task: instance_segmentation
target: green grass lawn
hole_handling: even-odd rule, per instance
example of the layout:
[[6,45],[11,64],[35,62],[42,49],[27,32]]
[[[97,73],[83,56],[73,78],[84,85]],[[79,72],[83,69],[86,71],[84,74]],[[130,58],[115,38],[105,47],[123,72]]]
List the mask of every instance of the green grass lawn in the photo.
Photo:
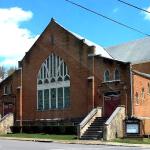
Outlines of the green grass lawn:
[[127,138],[119,139],[120,138],[116,139],[112,142],[125,143],[138,144],[150,144],[150,139],[146,138]]
[[10,134],[0,135],[2,137],[10,137],[25,138],[32,138],[41,139],[45,139],[60,140],[75,140],[76,139],[76,135],[57,135],[43,134],[44,133],[38,134],[33,134],[21,133],[17,133],[15,134]]

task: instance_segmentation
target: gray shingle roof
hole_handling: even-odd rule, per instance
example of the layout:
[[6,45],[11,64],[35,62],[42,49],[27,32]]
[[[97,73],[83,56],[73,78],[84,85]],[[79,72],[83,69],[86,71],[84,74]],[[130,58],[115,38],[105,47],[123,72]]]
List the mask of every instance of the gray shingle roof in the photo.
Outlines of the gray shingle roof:
[[118,60],[128,62],[135,63],[147,61],[150,61],[150,37],[146,37],[146,38],[141,39],[126,43],[119,45],[106,48],[106,49],[111,56]]
[[133,73],[135,73],[144,77],[149,78],[150,78],[150,74],[148,74],[134,70],[133,69]]

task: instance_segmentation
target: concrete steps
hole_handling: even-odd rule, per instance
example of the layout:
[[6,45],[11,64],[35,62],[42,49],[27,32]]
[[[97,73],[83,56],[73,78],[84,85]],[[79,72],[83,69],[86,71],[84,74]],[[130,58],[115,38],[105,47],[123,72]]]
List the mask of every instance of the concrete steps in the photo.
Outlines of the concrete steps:
[[81,137],[82,140],[96,140],[104,138],[103,137],[103,128],[105,121],[106,123],[107,118],[101,117],[96,117],[92,124],[90,126]]

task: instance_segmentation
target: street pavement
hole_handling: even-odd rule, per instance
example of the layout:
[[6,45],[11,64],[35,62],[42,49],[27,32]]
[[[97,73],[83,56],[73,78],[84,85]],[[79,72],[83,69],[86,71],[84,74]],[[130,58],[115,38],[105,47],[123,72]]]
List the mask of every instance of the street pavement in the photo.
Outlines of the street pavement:
[[44,142],[26,141],[10,140],[4,139],[0,139],[0,150],[150,150],[150,147],[139,147],[125,146],[103,145],[97,144],[93,145],[89,144],[70,144],[66,143],[50,142]]

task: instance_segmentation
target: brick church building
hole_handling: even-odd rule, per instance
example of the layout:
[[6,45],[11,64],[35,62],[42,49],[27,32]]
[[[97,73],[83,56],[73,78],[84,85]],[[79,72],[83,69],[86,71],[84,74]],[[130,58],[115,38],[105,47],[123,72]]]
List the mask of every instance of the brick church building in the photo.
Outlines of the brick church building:
[[[130,47],[131,43],[122,46],[122,45],[116,47],[104,48],[70,31],[64,28],[53,19],[49,24],[21,61],[19,61],[18,69],[12,75],[8,77],[0,83],[0,112],[3,117],[12,111],[14,115],[14,124],[18,126],[30,125],[48,125],[52,123],[58,123],[63,122],[75,125],[83,120],[83,119],[87,121],[87,114],[92,119],[91,113],[96,108],[101,110],[99,117],[104,118],[105,121],[109,120],[113,120],[112,114],[115,114],[118,107],[124,107],[124,114],[125,118],[134,117],[141,120],[141,135],[150,135],[150,76],[150,60],[134,57],[132,53],[128,57],[126,48],[128,47],[130,51],[132,51]],[[125,128],[123,124],[121,129]],[[120,52],[121,50],[127,53]],[[136,51],[132,45],[131,47]]]

